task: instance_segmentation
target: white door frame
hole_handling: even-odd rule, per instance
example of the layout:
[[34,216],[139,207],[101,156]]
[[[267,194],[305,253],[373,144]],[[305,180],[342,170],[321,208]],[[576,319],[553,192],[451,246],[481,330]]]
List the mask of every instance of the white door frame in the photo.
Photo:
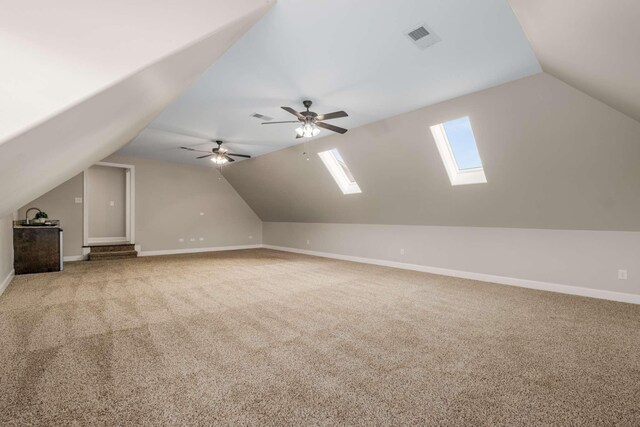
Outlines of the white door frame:
[[89,198],[87,181],[89,169],[85,169],[83,175],[83,245],[87,246],[98,243],[126,243],[135,244],[135,167],[131,165],[102,162],[98,162],[92,166],[102,166],[120,168],[125,169],[126,179],[125,207],[126,233],[124,242],[121,237],[95,238],[89,238]]

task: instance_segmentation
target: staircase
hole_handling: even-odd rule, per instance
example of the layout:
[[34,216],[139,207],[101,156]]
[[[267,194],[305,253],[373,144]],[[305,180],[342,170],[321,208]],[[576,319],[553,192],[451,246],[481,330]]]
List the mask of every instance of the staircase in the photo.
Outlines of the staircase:
[[112,260],[134,258],[138,257],[134,244],[103,244],[101,245],[94,245],[90,246],[90,251],[88,259],[91,261],[102,260]]

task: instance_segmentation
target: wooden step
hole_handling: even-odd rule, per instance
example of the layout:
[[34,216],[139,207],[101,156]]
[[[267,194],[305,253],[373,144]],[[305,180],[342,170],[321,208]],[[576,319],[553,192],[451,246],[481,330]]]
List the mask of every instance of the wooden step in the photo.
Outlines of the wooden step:
[[102,244],[100,245],[90,245],[90,249],[91,253],[117,252],[128,251],[135,251],[135,244]]
[[121,251],[114,251],[92,252],[89,253],[89,261],[106,260],[113,260],[122,259],[137,258],[137,251],[133,250],[123,250]]

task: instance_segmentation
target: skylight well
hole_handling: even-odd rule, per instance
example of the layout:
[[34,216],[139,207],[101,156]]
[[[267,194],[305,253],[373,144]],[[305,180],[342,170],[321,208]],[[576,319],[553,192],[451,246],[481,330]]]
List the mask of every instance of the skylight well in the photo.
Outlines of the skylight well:
[[318,153],[318,154],[332,176],[344,194],[350,194],[361,193],[361,190],[358,185],[342,157],[337,149],[330,150]]
[[464,117],[436,125],[430,127],[452,185],[460,185],[484,183],[487,182],[470,121],[468,117]]

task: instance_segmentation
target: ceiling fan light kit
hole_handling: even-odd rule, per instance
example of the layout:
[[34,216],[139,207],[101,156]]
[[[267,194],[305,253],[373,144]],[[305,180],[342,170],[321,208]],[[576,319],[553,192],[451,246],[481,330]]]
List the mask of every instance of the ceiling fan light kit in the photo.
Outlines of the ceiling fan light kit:
[[296,129],[296,133],[298,137],[303,137],[308,138],[316,136],[320,133],[320,130],[315,124],[311,123],[305,123],[305,124],[301,126]]
[[199,152],[210,153],[205,155],[197,157],[197,159],[202,159],[211,157],[212,162],[218,165],[223,165],[234,161],[236,160],[229,156],[245,158],[251,158],[251,156],[242,154],[229,153],[227,149],[221,147],[223,141],[217,140],[213,142],[215,142],[218,146],[212,149],[211,152],[201,150],[197,150],[190,147],[179,147],[182,149],[190,151]]
[[214,156],[211,159],[212,162],[218,165],[222,165],[228,163],[228,161],[224,156],[224,155],[219,154]]

